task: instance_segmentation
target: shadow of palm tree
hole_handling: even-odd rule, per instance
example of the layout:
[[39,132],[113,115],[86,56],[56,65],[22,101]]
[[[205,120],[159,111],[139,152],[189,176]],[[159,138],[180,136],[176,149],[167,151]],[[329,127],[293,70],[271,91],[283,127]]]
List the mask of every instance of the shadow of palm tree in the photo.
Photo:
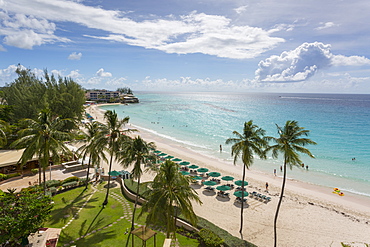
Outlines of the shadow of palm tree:
[[[104,208],[102,207],[94,218],[91,223],[87,229],[85,233],[86,235],[90,230],[92,228],[93,228],[94,223],[101,213]],[[96,223],[94,228],[96,228],[96,226],[100,225],[100,224],[102,221],[102,219],[99,219],[97,223]]]
[[[62,221],[64,224],[70,217],[74,216],[83,205],[86,201],[87,197],[91,195],[91,193],[85,194],[82,191],[74,200],[70,202],[65,199],[64,197],[60,200],[65,204],[67,205],[63,208],[56,209],[52,211],[51,224],[56,224]],[[89,202],[89,204],[85,205],[85,208],[88,208],[95,207],[90,204],[97,201],[97,198],[92,197]],[[78,214],[77,217],[78,219]]]

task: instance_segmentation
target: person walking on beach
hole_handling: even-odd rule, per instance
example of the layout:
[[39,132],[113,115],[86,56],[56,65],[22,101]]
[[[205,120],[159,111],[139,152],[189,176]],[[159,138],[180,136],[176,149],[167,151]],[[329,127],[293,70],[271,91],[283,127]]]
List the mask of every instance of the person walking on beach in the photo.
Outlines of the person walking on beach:
[[282,166],[280,166],[280,170],[282,173],[283,170]]
[[274,176],[276,176],[276,169],[274,169]]
[[265,185],[266,187],[266,191],[268,191],[268,186],[269,186],[267,181]]

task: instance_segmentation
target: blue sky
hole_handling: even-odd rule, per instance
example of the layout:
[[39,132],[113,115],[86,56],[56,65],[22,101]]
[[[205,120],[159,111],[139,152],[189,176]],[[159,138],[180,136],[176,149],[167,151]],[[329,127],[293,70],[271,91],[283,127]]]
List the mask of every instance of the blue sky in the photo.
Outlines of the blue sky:
[[57,75],[71,77],[85,88],[97,88],[114,89],[128,86],[134,91],[225,91],[270,92],[370,93],[370,27],[368,23],[370,1],[318,0],[303,1],[287,0],[202,0],[198,1],[160,0],[154,1],[112,0],[108,1],[82,0],[67,1],[63,0],[0,0],[0,86],[13,81],[16,77],[14,72],[18,64],[32,70],[37,76],[42,76],[44,68]]

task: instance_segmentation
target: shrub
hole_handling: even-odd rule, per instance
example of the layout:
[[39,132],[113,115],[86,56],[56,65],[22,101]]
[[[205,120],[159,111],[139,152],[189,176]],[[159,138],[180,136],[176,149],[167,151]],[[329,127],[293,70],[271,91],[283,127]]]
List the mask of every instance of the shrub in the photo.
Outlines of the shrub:
[[55,187],[59,186],[61,182],[58,180],[48,180],[50,181],[46,181],[46,187],[48,188]]
[[232,235],[226,231],[216,226],[210,222],[200,217],[198,217],[198,227],[203,228],[209,229],[219,237],[223,239],[224,241],[224,246],[233,247],[256,247],[255,245],[244,240],[238,238]]
[[8,178],[8,175],[4,174],[1,174],[0,172],[0,181],[5,180]]
[[7,175],[7,179],[13,178],[14,177],[21,176],[21,174],[19,173],[15,173]]
[[31,169],[32,174],[34,175],[38,173],[39,169],[37,168],[33,169]]
[[198,233],[200,243],[201,241],[201,246],[214,247],[218,247],[222,245],[224,241],[223,239],[222,239],[210,230],[203,228]]
[[61,184],[61,185],[65,185],[63,184],[71,182],[77,181],[75,182],[79,181],[79,178],[75,176],[71,176],[73,177],[69,177],[63,180]]

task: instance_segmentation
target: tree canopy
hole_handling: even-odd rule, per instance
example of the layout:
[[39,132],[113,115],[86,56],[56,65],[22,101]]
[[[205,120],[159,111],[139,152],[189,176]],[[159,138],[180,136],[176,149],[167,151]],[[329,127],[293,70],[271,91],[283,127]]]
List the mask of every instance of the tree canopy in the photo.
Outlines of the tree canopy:
[[44,78],[37,78],[35,74],[28,69],[24,69],[18,68],[16,71],[19,77],[12,82],[7,84],[3,89],[3,98],[6,104],[12,107],[11,122],[15,122],[21,119],[26,118],[36,119],[39,112],[43,109],[49,108],[54,113],[58,115],[62,118],[81,118],[84,109],[83,105],[85,102],[85,93],[81,86],[70,78],[65,78],[59,77],[56,79],[53,75],[49,76],[48,72],[45,70]]
[[0,245],[8,242],[10,247],[13,244],[19,243],[23,237],[28,237],[29,234],[36,232],[39,228],[43,226],[44,222],[49,218],[52,207],[51,201],[51,197],[43,195],[43,192],[35,190],[24,190],[20,192],[9,191],[1,194],[0,197],[0,205],[1,209],[0,216]]

